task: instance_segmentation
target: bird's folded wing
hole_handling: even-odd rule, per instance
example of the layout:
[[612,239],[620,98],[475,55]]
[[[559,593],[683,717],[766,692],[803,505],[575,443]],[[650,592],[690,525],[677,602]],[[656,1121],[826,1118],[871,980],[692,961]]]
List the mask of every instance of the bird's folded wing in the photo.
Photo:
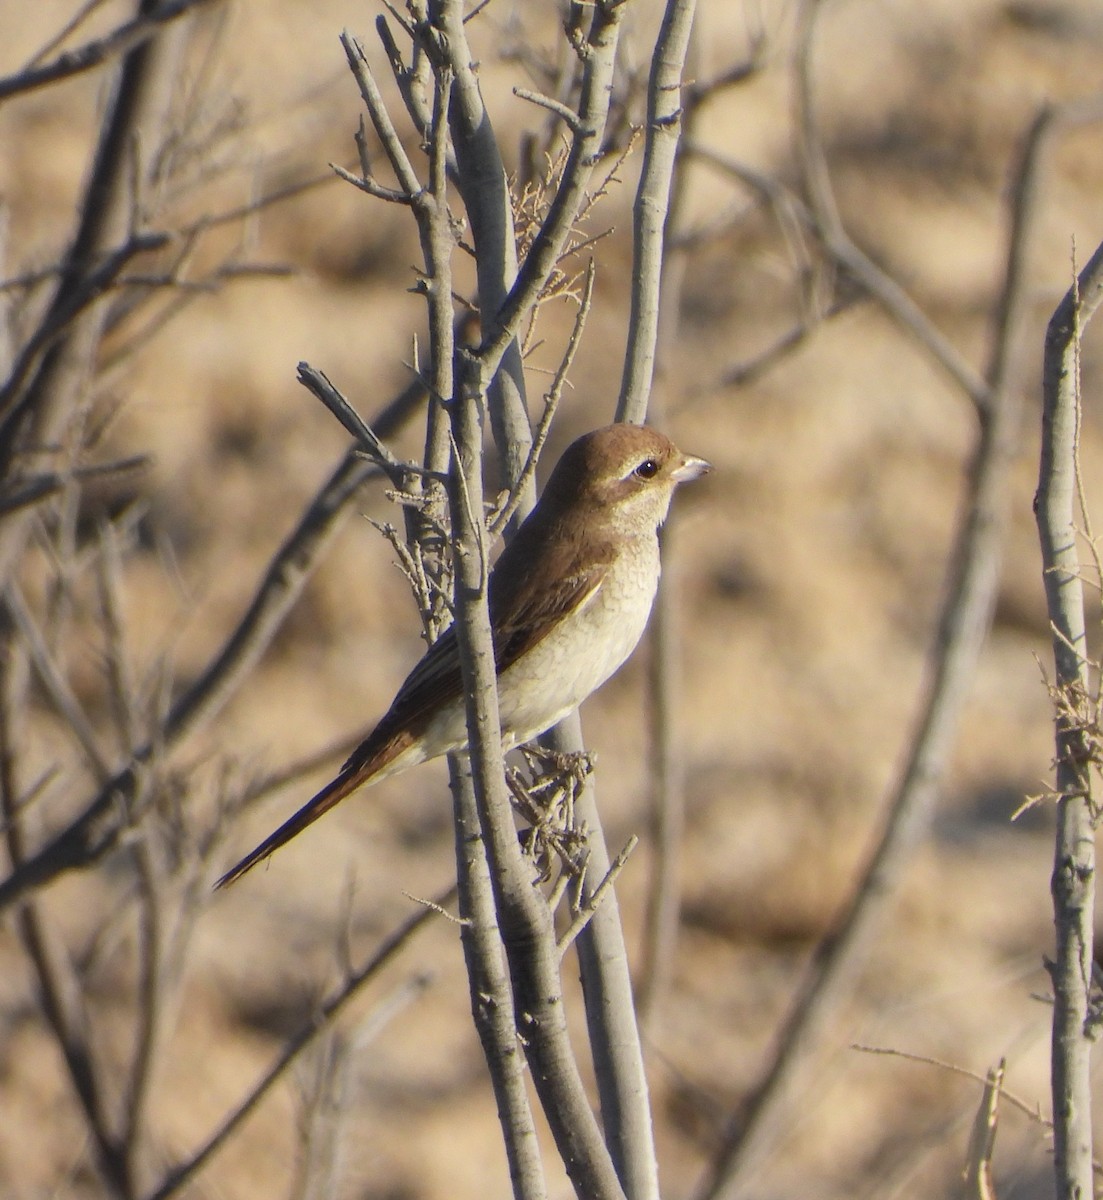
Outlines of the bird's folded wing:
[[[520,657],[540,642],[566,617],[577,611],[593,599],[606,575],[607,565],[598,564],[560,579],[550,587],[521,587],[511,589],[504,595],[491,588],[490,614],[494,640],[496,673],[500,675]],[[399,690],[390,708],[368,741],[378,743],[398,728],[410,728],[462,693],[462,677],[456,629],[452,626],[444,632],[413,669]],[[362,746],[351,756],[349,766],[361,757]]]
[[549,635],[565,619],[585,609],[596,597],[605,579],[608,568],[603,562],[559,578],[550,587],[538,584],[518,589],[507,604],[495,605],[491,596],[491,622],[494,633],[496,673],[500,674]]

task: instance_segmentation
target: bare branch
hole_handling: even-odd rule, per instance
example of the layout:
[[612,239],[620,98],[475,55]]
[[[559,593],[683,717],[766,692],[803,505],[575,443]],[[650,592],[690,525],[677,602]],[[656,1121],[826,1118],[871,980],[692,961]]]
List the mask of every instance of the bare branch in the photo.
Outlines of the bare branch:
[[39,503],[48,498],[56,495],[73,482],[136,473],[146,470],[152,461],[145,455],[135,455],[117,461],[76,467],[66,475],[51,473],[35,475],[21,481],[14,490],[5,495],[0,495],[0,517],[10,512]]
[[578,348],[592,300],[594,282],[596,274],[592,259],[588,266],[584,286],[572,332],[551,386],[545,397],[545,408],[533,437],[526,462],[505,506],[497,513],[489,524],[488,531],[493,536],[499,535],[520,506],[532,480],[566,381],[567,376]]
[[61,302],[51,307],[38,328],[25,344],[0,392],[0,439],[10,438],[12,427],[27,409],[29,402],[21,397],[22,390],[45,353],[63,336],[74,321],[109,290],[128,263],[136,256],[163,247],[169,240],[169,235],[162,233],[148,233],[131,237],[126,243],[110,253],[100,264],[74,286],[63,290]]
[[396,18],[413,40],[413,63],[407,67],[385,17],[381,14],[376,20],[376,28],[407,111],[417,130],[424,138],[431,124],[431,109],[427,101],[427,90],[424,77],[424,70],[428,64],[428,59],[415,34],[404,20],[396,14]]
[[[968,496],[954,542],[950,580],[939,617],[920,711],[902,771],[887,800],[883,829],[848,904],[817,949],[792,1008],[777,1038],[771,1062],[741,1114],[730,1122],[722,1146],[697,1194],[699,1200],[735,1197],[745,1174],[769,1146],[800,1068],[826,1018],[842,996],[892,898],[902,863],[926,831],[990,618],[998,577],[999,551],[1006,514],[1007,479],[1018,427],[1021,395],[1003,372],[983,385],[991,400],[981,409],[981,427],[968,478]],[[1013,325],[1012,339],[1021,338],[1022,302],[1018,266],[1023,256],[1023,243],[1031,234],[1038,154],[1032,151],[1037,133],[1033,126],[1025,138],[1012,189],[1004,292],[1008,296],[992,334],[993,347],[1006,339],[1005,321]],[[993,350],[992,363],[1001,360]]]
[[[866,1054],[886,1056],[921,1065],[930,1066],[986,1086],[993,1073],[982,1074],[954,1063],[926,1055],[917,1054],[895,1048],[853,1043],[851,1049]],[[1030,1102],[1004,1088],[1001,1079],[1000,1094],[1006,1102],[1044,1130],[1052,1129],[1052,1122],[1044,1117],[1037,1102]]]
[[589,923],[606,897],[610,895],[614,884],[631,854],[638,844],[639,838],[633,835],[613,860],[609,869],[575,914],[567,928],[560,934],[557,945],[561,958]]
[[[1065,1200],[1092,1194],[1091,995],[1094,930],[1095,859],[1095,814],[1091,791],[1091,753],[1086,744],[1084,728],[1066,713],[1056,719],[1057,832],[1051,885],[1056,929],[1056,954],[1050,970],[1054,994],[1051,1060],[1054,1125],[1054,1165],[1058,1198]],[[1057,690],[1087,693],[1091,685],[1077,533],[1079,402],[1079,345],[1083,330],[1103,300],[1103,248],[1101,244],[1054,312],[1047,329],[1043,375],[1042,449],[1035,509],[1042,551],[1043,577],[1053,638]]]
[[94,773],[101,783],[110,778],[111,772],[96,731],[53,656],[18,588],[13,584],[9,585],[4,598],[5,606],[27,648],[44,690],[74,736]]
[[[0,909],[65,872],[88,867],[113,849],[130,819],[126,811],[133,802],[143,767],[157,748],[168,749],[200,725],[214,716],[241,684],[274,637],[336,529],[353,496],[376,469],[355,450],[348,452],[305,510],[297,526],[277,552],[240,623],[190,688],[174,702],[156,738],[138,751],[132,761],[113,774],[106,786],[84,804],[69,825],[0,882]],[[408,387],[372,424],[381,439],[399,428],[425,393],[421,383]]]
[[833,235],[821,225],[812,211],[793,194],[776,181],[730,160],[695,142],[685,147],[688,152],[731,175],[772,200],[784,191],[788,205],[805,226],[817,234],[834,263],[845,269],[894,321],[911,336],[971,399],[979,411],[989,404],[988,386],[949,340],[941,332],[900,284],[878,265],[845,234]]
[[523,88],[515,87],[512,92],[519,98],[543,108],[559,117],[571,132],[577,135],[582,133],[582,126],[574,109],[552,97]]
[[358,176],[337,164],[329,164],[337,177],[352,184],[360,190],[373,197],[387,202],[405,205],[412,203],[412,197],[408,194],[399,190],[387,187],[378,183],[362,168],[362,174]]
[[[328,1029],[353,998],[390,963],[420,929],[436,915],[435,907],[422,907],[382,942],[376,952],[345,980],[340,989],[318,1006],[317,1010],[289,1040],[269,1068],[228,1117],[187,1160],[171,1168],[159,1184],[144,1200],[167,1200],[187,1184],[226,1143],[243,1121],[250,1115],[296,1059],[324,1030]],[[448,888],[435,899],[435,905],[445,907],[455,895],[454,888]],[[425,986],[428,981],[423,979],[420,986]]]
[[77,49],[63,52],[50,62],[40,66],[29,67],[14,75],[0,78],[0,102],[16,95],[58,82],[99,66],[144,44],[164,26],[207,0],[162,0],[104,37],[87,43]]
[[460,378],[452,414],[458,452],[449,491],[455,552],[457,627],[462,649],[471,763],[480,823],[486,842],[498,916],[511,973],[518,1024],[535,1085],[569,1176],[581,1195],[619,1199],[623,1194],[613,1164],[589,1104],[567,1035],[552,916],[534,886],[531,870],[521,853],[504,790],[504,773],[491,635],[486,606],[485,543],[481,524],[464,520],[466,511],[482,511],[482,499],[477,390]]
[[356,79],[370,118],[401,188],[407,197],[412,199],[422,190],[421,185],[388,113],[361,43],[346,32],[342,34],[341,39],[349,65]]
[[484,364],[497,365],[524,317],[535,302],[560,255],[572,227],[599,154],[609,108],[620,27],[626,6],[623,0],[608,0],[594,7],[590,27],[585,37],[583,78],[578,114],[580,132],[572,137],[570,151],[561,182],[546,217],[501,308],[492,316],[486,313],[480,357]]
[[[438,6],[448,64],[455,80],[454,99],[449,111],[450,141],[455,153],[456,180],[471,227],[476,253],[476,267],[483,340],[487,337],[517,280],[518,256],[512,197],[491,118],[485,106],[467,37],[462,4],[449,1]],[[488,414],[504,478],[517,490],[532,437],[527,409],[526,386],[518,337],[522,313],[511,329],[504,332],[493,355],[481,354],[488,398]],[[518,515],[523,518],[535,503],[535,489],[530,482],[519,489]]]
[[328,408],[347,431],[357,442],[376,467],[385,472],[395,486],[403,486],[406,469],[323,373],[304,362],[299,362],[297,369],[297,376],[300,382]]
[[[18,932],[36,978],[46,1022],[57,1044],[85,1118],[101,1174],[116,1193],[124,1197],[130,1193],[125,1152],[114,1127],[89,1031],[87,1009],[73,967],[41,913],[38,898],[30,898],[19,908],[16,918]],[[13,868],[18,871],[26,854],[16,776],[17,714],[25,710],[26,664],[18,650],[12,645],[0,661],[0,804],[4,818],[3,833]]]
[[646,415],[658,338],[660,295],[665,232],[670,193],[682,127],[681,87],[697,0],[668,0],[652,57],[647,96],[647,116],[643,167],[635,201],[633,228],[633,271],[627,349],[617,406],[617,420],[641,423]]
[[719,386],[737,388],[749,386],[802,347],[813,334],[826,322],[852,308],[855,302],[854,297],[844,297],[833,302],[826,312],[811,319],[802,319],[760,351],[747,359],[728,368],[718,381]]
[[966,1167],[963,1173],[966,1188],[979,1200],[997,1200],[992,1177],[992,1158],[994,1151],[998,1119],[999,1104],[1006,1065],[1006,1060],[1001,1060],[997,1067],[989,1071],[981,1101],[976,1116],[967,1156]]
[[[498,929],[490,867],[482,837],[479,808],[470,774],[455,754],[448,757],[453,799],[461,937],[467,964],[472,1017],[483,1048],[497,1104],[510,1175],[517,1200],[544,1200],[546,1193],[541,1160],[517,1037],[517,1020]],[[436,70],[433,111],[429,126],[430,184],[414,207],[425,264],[425,294],[429,309],[430,348],[429,381],[430,401],[424,464],[431,480],[450,460],[452,475],[461,481],[462,500],[469,498],[462,464],[454,450],[452,427],[443,417],[443,401],[457,390],[453,371],[457,329],[453,314],[451,261],[455,240],[448,209],[447,167],[451,157],[447,118],[453,80],[450,69]],[[410,554],[419,562],[427,543],[438,537],[433,527],[445,497],[434,482],[422,520],[411,528]],[[470,506],[461,514],[452,508],[453,541],[482,541],[481,504],[477,521]],[[486,561],[484,556],[473,566],[485,587]],[[430,636],[438,632],[427,610],[424,614]]]

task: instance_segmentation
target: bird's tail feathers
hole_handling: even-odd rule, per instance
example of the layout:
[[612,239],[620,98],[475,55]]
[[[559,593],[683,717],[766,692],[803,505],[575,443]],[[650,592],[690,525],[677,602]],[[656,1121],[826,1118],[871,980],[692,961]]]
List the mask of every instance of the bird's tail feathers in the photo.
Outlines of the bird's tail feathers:
[[233,883],[259,863],[263,861],[352,792],[366,782],[368,777],[363,770],[352,769],[343,771],[312,798],[289,819],[218,880],[215,887],[221,889]]

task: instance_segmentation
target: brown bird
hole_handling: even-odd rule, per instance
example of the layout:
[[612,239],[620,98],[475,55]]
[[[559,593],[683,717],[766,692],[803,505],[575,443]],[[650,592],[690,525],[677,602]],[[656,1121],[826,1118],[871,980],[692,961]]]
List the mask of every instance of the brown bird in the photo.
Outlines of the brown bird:
[[[675,487],[710,470],[706,460],[681,453],[667,437],[651,428],[615,423],[580,437],[561,456],[538,503],[501,554],[490,576],[488,602],[494,645],[503,749],[507,750],[549,729],[581,703],[622,665],[640,640],[648,619],[660,575],[658,529],[667,515]],[[233,882],[356,789],[468,745],[459,649],[454,627],[449,629],[429,648],[401,686],[389,709],[331,782],[220,880],[219,888]]]

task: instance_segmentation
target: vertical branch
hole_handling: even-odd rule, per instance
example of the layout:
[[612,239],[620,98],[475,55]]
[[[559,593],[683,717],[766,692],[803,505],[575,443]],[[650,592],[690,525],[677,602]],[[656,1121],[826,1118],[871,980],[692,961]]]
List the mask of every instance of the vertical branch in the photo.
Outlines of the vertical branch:
[[[590,87],[583,90],[591,122],[586,135],[577,137],[575,169],[568,167],[542,231],[543,254],[534,257],[531,251],[505,304],[487,330],[488,314],[484,311],[484,342],[476,353],[460,353],[449,406],[455,448],[448,482],[454,560],[456,625],[464,673],[471,770],[479,828],[485,842],[494,899],[512,982],[514,1013],[536,1089],[567,1172],[580,1195],[619,1198],[622,1193],[612,1161],[589,1103],[567,1032],[553,917],[521,852],[505,790],[492,643],[486,605],[488,554],[484,524],[481,457],[482,422],[490,386],[526,312],[540,294],[574,219],[592,164],[577,147],[595,151],[608,107],[608,88],[593,83],[611,76],[621,4],[609,2],[596,9],[586,50]],[[461,837],[474,835],[460,795]]]
[[149,836],[140,837],[134,849],[139,882],[138,923],[139,980],[136,997],[137,1008],[136,1025],[129,1076],[124,1097],[124,1143],[129,1175],[138,1188],[146,1186],[150,1145],[149,1132],[151,1100],[155,1075],[163,1060],[161,1054],[169,1032],[167,955],[165,902],[168,898],[163,873],[159,870]]
[[663,574],[654,604],[649,632],[648,723],[648,763],[652,859],[637,996],[641,1017],[649,1028],[669,988],[673,973],[681,910],[682,872],[681,859],[685,817],[685,755],[681,733],[684,722],[682,653],[683,627],[680,600],[682,576],[676,524],[669,524],[660,532]]
[[[93,1052],[94,1040],[89,1036],[87,1008],[73,969],[42,913],[39,897],[31,897],[18,909],[17,932],[34,972],[44,1016],[67,1069],[73,1089],[82,1110],[100,1174],[109,1193],[122,1199],[134,1195],[126,1151],[116,1132],[103,1087],[103,1076]],[[28,662],[20,642],[7,637],[0,667],[0,818],[9,858],[16,869],[26,854],[20,808],[17,749],[20,740],[17,722],[25,708]]]
[[[434,0],[432,7],[443,32],[448,61],[455,78],[449,116],[457,169],[457,184],[470,222],[475,250],[479,302],[484,328],[492,324],[516,278],[518,266],[512,200],[494,129],[484,103],[466,35],[463,4],[454,0]],[[503,471],[503,480],[513,485],[521,476],[532,441],[527,405],[522,359],[518,340],[515,335],[503,349],[500,365],[493,375],[488,392],[490,422]],[[534,482],[525,483],[516,516],[522,520],[535,502]]]
[[571,4],[574,15],[591,12],[590,27],[584,37],[571,19],[569,28],[575,49],[584,64],[577,122],[571,131],[571,143],[560,185],[503,304],[492,320],[484,313],[482,358],[484,363],[498,362],[523,319],[536,302],[558,260],[578,214],[595,164],[599,159],[610,104],[621,25],[627,0],[598,0],[593,5]]
[[[615,889],[609,887],[576,941],[588,1028],[606,1138],[626,1193],[632,1200],[659,1195],[648,1086],[636,1020],[632,983]],[[586,879],[580,902],[584,908],[591,903],[593,889],[609,872],[611,860],[601,826],[595,789],[589,780],[575,800],[575,815],[588,829]],[[547,739],[554,748],[569,754],[583,744],[580,716],[577,711],[561,722]]]
[[633,268],[628,338],[616,419],[641,424],[646,415],[658,341],[661,279],[663,266],[665,230],[675,161],[682,130],[682,96],[683,74],[697,0],[668,0],[651,62],[647,98],[646,132],[643,165],[634,206],[633,237]]
[[[453,798],[460,914],[464,922],[461,935],[467,967],[473,1020],[481,1041],[495,1095],[514,1195],[519,1200],[543,1200],[546,1190],[535,1126],[526,1088],[524,1065],[516,1033],[516,1018],[497,920],[487,850],[481,834],[481,820],[471,773],[464,770],[459,756],[451,755],[449,761]],[[443,397],[452,396],[455,388],[451,258],[455,243],[448,207],[446,168],[449,146],[447,118],[452,87],[451,71],[441,66],[435,73],[435,98],[430,137],[430,183],[414,205],[425,261],[430,333],[430,423],[425,466],[433,469],[446,465],[432,461],[443,438],[434,436]],[[453,529],[461,528],[453,507]]]
[[989,623],[995,595],[1006,506],[1007,479],[1018,429],[1021,403],[1009,365],[1021,338],[1024,304],[1024,247],[1032,227],[1040,164],[1051,119],[1043,112],[1025,136],[1012,190],[1004,283],[992,334],[989,375],[982,388],[989,400],[978,413],[980,428],[968,474],[967,492],[952,551],[950,577],[938,621],[921,707],[900,775],[887,801],[882,830],[850,899],[815,952],[791,1010],[777,1036],[770,1063],[741,1112],[732,1117],[721,1147],[696,1195],[702,1200],[737,1196],[742,1181],[771,1144],[795,1086],[798,1072],[828,1017],[842,997],[894,895],[903,864],[926,831]]
[[349,1045],[350,1039],[330,1028],[304,1064],[303,1078],[300,1083],[300,1112],[298,1118],[299,1151],[295,1171],[295,1181],[288,1200],[329,1200],[338,1195],[342,1163],[341,1129],[349,1109],[350,1076],[356,1047]]
[[1085,726],[1091,705],[1082,581],[1077,550],[1077,443],[1079,427],[1078,348],[1083,328],[1103,299],[1103,249],[1101,245],[1053,314],[1046,334],[1043,385],[1043,414],[1039,482],[1035,506],[1043,563],[1043,577],[1053,638],[1058,704],[1056,727],[1057,828],[1052,888],[1057,954],[1049,968],[1054,992],[1051,1071],[1056,1187],[1059,1200],[1082,1200],[1093,1195],[1089,1008],[1093,950],[1095,827],[1089,775],[1092,759]]
[[534,1082],[563,1163],[579,1196],[617,1200],[624,1195],[587,1097],[567,1033],[552,912],[534,885],[532,869],[522,855],[505,789],[493,646],[486,601],[488,569],[481,476],[481,408],[485,400],[484,369],[477,356],[462,357],[450,413],[456,447],[448,483],[454,548],[456,624],[464,676],[470,763],[481,828],[485,839],[499,920],[510,968],[518,1026]]
[[[668,989],[673,970],[681,901],[680,861],[684,824],[685,792],[685,754],[679,725],[682,712],[682,632],[677,517],[661,530],[662,572],[649,626],[649,672],[648,769],[652,858],[641,960],[636,990],[638,1007],[644,1024],[650,1023]],[[684,141],[692,138],[695,117],[702,109],[699,101],[683,107],[676,153],[670,168],[668,212],[662,231],[663,241],[656,332],[654,375],[661,381],[665,371],[667,353],[677,334],[687,256],[684,240],[679,246],[679,231],[683,221],[687,187]],[[682,55],[681,75],[691,61],[696,41],[692,33]],[[661,420],[662,389],[651,398],[650,411]],[[652,86],[670,87],[671,80],[653,81]]]
[[473,1020],[484,1051],[496,1099],[514,1197],[518,1200],[543,1200],[546,1190],[540,1151],[525,1082],[526,1074],[517,1031],[517,1020],[497,922],[490,868],[471,776],[457,760],[450,760],[451,781],[454,803],[460,913],[464,921],[462,938],[467,966]]
[[[586,36],[576,31],[575,48],[584,65],[577,123],[571,125],[572,145],[561,181],[544,222],[518,273],[510,256],[501,261],[500,215],[503,197],[500,159],[471,68],[459,5],[444,3],[438,9],[458,82],[451,115],[460,185],[476,237],[484,342],[467,378],[459,379],[456,405],[473,410],[488,391],[490,418],[510,479],[523,468],[528,447],[528,423],[522,412],[502,412],[510,396],[483,384],[508,372],[517,326],[539,295],[572,226],[599,150],[607,116],[623,0],[605,0],[593,7]],[[631,986],[615,902],[611,896],[602,904],[582,940],[591,950],[580,949],[606,1138],[625,1191],[633,1197],[657,1197],[658,1189],[649,1104],[633,1010]],[[503,820],[496,801],[476,783],[484,834],[489,840],[499,907],[521,1023],[551,1035],[546,1020],[537,1021],[533,1005],[544,1006],[559,994],[558,969],[543,961],[551,931],[546,907],[538,899],[506,827],[496,839],[492,825]],[[589,1138],[593,1114],[578,1111],[577,1068],[558,1035],[546,1038],[529,1031],[528,1054],[537,1087],[570,1171],[565,1135],[576,1130],[580,1119]],[[581,802],[592,832],[590,874],[603,879],[609,864],[591,794]],[[555,736],[559,749],[578,751],[582,744],[578,717],[568,719]],[[458,407],[451,413],[457,445],[477,436],[477,421]],[[480,512],[470,485],[479,465],[474,458],[464,465],[468,511]],[[595,926],[606,931],[597,953],[592,951]],[[457,585],[457,624],[462,632],[460,590]],[[604,1156],[592,1144],[587,1153],[595,1162]],[[561,1123],[570,1106],[576,1106],[577,1117]],[[469,712],[472,737],[479,719]],[[472,770],[480,776],[472,742]],[[486,786],[500,777],[492,767]],[[505,854],[509,869],[494,858]],[[529,985],[544,976],[546,981],[534,989]],[[522,516],[530,500],[522,497]],[[483,252],[492,258],[483,268]]]
[[[630,969],[616,897],[611,888],[577,941],[590,1036],[607,1140],[627,1195],[637,1200],[660,1195],[648,1088],[637,1024]],[[646,413],[658,334],[658,318],[664,232],[674,161],[681,129],[681,81],[695,6],[693,0],[669,0],[654,52],[648,90],[648,117],[643,170],[635,204],[632,310],[617,419],[642,422]],[[589,830],[589,857],[583,904],[590,902],[592,886],[606,876],[611,863],[591,782],[576,801],[576,811]],[[563,750],[581,746],[581,725],[576,714],[557,729],[554,743]]]

